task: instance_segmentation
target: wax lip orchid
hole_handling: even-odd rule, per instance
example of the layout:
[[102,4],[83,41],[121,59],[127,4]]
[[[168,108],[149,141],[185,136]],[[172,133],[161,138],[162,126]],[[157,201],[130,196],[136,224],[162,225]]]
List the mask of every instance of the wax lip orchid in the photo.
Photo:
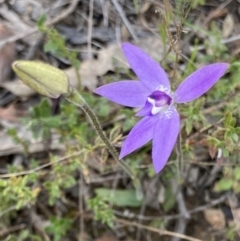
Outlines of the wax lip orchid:
[[130,66],[134,71],[140,81],[129,80],[125,80],[105,85],[100,87],[95,90],[96,93],[112,101],[125,106],[142,108],[136,115],[143,117],[132,129],[124,142],[120,154],[120,158],[124,157],[152,140],[152,153],[153,165],[156,173],[160,172],[165,165],[175,145],[180,129],[180,120],[179,115],[174,105],[180,103],[186,103],[199,97],[211,88],[224,74],[229,65],[226,63],[217,63],[208,65],[199,69],[186,78],[180,85],[174,93],[171,91],[169,81],[166,73],[159,64],[138,47],[128,43],[123,43],[122,48],[126,58]]

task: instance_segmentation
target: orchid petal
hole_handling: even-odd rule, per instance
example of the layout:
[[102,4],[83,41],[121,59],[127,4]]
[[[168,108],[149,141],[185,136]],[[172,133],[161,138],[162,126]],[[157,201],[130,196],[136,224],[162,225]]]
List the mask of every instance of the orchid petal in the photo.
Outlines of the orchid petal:
[[177,139],[180,129],[180,120],[179,115],[177,111],[174,107],[169,107],[166,111],[162,113],[155,127],[153,139],[152,155],[153,161],[153,165],[156,173],[160,172],[162,170],[166,163],[173,149]]
[[145,105],[142,109],[137,112],[136,116],[142,117],[140,116],[145,116],[149,115],[148,116],[152,115],[151,112],[152,108],[153,108],[152,104],[147,101]]
[[108,84],[100,87],[94,90],[94,92],[114,102],[125,106],[132,107],[143,107],[145,104],[147,97],[149,94],[149,92],[140,81],[136,81],[126,80],[125,81],[121,81]]
[[175,97],[174,99],[176,103],[185,103],[193,100],[201,96],[202,95],[212,87],[224,74],[229,65],[230,64],[224,63],[218,63],[214,64],[211,64],[201,68],[193,73],[189,76],[182,82],[178,88],[175,93]]
[[152,139],[153,137],[155,126],[159,118],[159,116],[146,116],[138,122],[130,132],[123,144],[120,155],[120,159],[144,145]]
[[131,44],[127,43],[123,43],[122,46],[125,56],[130,66],[141,81],[144,85],[152,91],[153,91],[161,85],[165,88],[170,88],[169,81],[166,73],[159,64],[144,52],[144,51],[137,47]]

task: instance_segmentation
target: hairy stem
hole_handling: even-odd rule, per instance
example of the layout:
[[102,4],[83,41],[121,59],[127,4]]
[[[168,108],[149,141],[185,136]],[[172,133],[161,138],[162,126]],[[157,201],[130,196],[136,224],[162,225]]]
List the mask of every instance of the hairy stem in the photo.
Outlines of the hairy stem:
[[65,97],[68,101],[80,107],[88,117],[90,120],[94,129],[106,146],[114,159],[121,167],[124,171],[126,171],[131,178],[135,187],[137,191],[138,198],[142,198],[142,194],[140,182],[129,167],[123,160],[119,160],[117,151],[113,145],[111,143],[102,129],[101,125],[97,117],[90,107],[85,101],[84,99],[77,90],[71,87],[69,92]]

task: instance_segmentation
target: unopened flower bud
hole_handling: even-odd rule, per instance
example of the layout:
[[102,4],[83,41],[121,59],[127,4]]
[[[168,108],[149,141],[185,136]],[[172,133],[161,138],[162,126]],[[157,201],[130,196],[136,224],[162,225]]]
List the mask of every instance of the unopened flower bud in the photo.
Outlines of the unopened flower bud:
[[58,98],[62,94],[67,94],[69,85],[67,75],[62,71],[48,64],[42,62],[30,61],[18,60],[20,61],[15,61],[12,65],[13,69],[17,75],[24,83],[37,92],[43,95],[53,98]]

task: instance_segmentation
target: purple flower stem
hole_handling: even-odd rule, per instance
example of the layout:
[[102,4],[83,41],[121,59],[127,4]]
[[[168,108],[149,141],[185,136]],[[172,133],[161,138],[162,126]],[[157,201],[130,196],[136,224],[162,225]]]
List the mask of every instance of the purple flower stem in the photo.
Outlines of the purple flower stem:
[[105,134],[97,117],[90,107],[86,102],[82,96],[76,89],[71,87],[68,94],[64,96],[68,101],[76,105],[81,108],[88,117],[90,120],[94,129],[106,146],[114,159],[121,167],[124,171],[126,171],[131,178],[135,187],[137,192],[137,196],[142,199],[142,192],[140,183],[138,179],[134,174],[127,164],[122,160],[119,160],[118,155],[118,153],[114,146],[113,146]]

